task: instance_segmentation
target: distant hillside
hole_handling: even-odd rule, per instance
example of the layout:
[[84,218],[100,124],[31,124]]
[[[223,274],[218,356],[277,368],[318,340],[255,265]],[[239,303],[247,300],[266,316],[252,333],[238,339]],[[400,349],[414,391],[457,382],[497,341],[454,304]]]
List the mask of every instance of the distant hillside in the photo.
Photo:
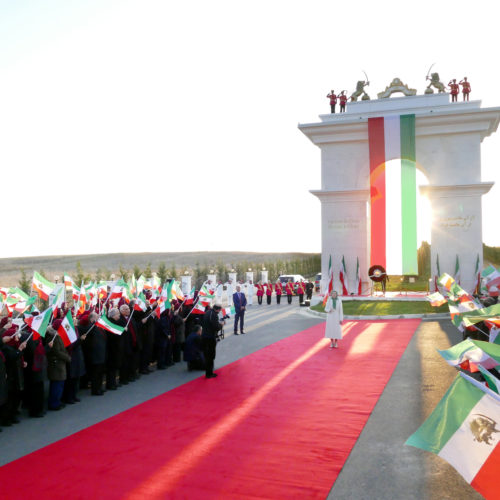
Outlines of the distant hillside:
[[162,265],[169,269],[175,268],[182,275],[186,269],[194,270],[196,266],[204,268],[215,268],[221,264],[229,269],[245,262],[250,267],[267,262],[280,263],[278,262],[314,257],[320,254],[296,253],[265,253],[243,252],[173,252],[171,253],[128,253],[106,254],[59,256],[50,256],[7,258],[0,259],[0,286],[14,286],[20,281],[22,269],[30,279],[34,270],[42,271],[47,278],[53,280],[56,275],[62,276],[65,271],[71,275],[76,275],[78,265],[84,273],[93,275],[99,272],[104,275],[113,273],[118,275],[120,268],[131,271],[136,267],[143,270],[149,266],[152,271],[156,271]]
[[492,264],[496,267],[500,267],[500,247],[491,247],[483,244],[483,255],[484,265]]

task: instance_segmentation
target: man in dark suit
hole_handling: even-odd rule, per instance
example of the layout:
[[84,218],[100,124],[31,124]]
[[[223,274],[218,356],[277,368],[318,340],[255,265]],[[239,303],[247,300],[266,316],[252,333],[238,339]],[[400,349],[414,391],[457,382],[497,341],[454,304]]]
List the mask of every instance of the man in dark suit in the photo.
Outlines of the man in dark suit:
[[238,336],[238,321],[240,324],[240,330],[241,334],[245,334],[244,327],[244,317],[247,301],[245,294],[241,292],[241,288],[238,284],[236,287],[236,293],[233,294],[233,302],[235,309],[234,334]]

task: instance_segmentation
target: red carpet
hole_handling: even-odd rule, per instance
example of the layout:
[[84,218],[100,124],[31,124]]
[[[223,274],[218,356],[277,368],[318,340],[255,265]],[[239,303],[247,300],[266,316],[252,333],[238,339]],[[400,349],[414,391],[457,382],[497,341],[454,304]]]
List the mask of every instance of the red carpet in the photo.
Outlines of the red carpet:
[[420,320],[345,322],[345,336],[338,349],[328,349],[329,340],[323,338],[324,323],[279,342],[218,370],[219,378],[211,380],[198,379],[15,461],[0,468],[0,498],[72,499],[151,498],[221,499],[266,498],[322,498],[326,497]]

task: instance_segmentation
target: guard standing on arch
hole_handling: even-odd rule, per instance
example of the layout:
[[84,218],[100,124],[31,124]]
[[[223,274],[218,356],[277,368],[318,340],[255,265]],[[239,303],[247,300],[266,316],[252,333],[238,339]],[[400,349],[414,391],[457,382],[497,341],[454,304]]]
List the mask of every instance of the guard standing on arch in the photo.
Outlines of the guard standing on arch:
[[470,83],[467,81],[467,77],[463,77],[465,78],[463,80],[459,82],[459,85],[462,85],[462,87],[463,101],[469,101],[469,96],[471,89]]
[[327,98],[331,99],[330,100],[331,113],[334,114],[335,112],[336,105],[337,101],[337,97],[334,91],[335,90],[331,90],[330,94],[327,95]]
[[339,94],[340,109],[340,113],[345,113],[345,109],[347,100],[348,98],[346,94],[345,96],[345,91],[342,91],[340,95]]

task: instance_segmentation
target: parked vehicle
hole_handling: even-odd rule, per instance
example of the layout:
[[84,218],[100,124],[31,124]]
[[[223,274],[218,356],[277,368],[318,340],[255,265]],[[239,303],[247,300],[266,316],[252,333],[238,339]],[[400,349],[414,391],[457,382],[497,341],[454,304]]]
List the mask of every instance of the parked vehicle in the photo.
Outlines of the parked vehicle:
[[284,290],[286,283],[287,283],[291,280],[294,285],[294,291],[296,290],[298,282],[302,281],[306,282],[305,278],[301,275],[281,275],[280,274],[279,279],[282,284]]

